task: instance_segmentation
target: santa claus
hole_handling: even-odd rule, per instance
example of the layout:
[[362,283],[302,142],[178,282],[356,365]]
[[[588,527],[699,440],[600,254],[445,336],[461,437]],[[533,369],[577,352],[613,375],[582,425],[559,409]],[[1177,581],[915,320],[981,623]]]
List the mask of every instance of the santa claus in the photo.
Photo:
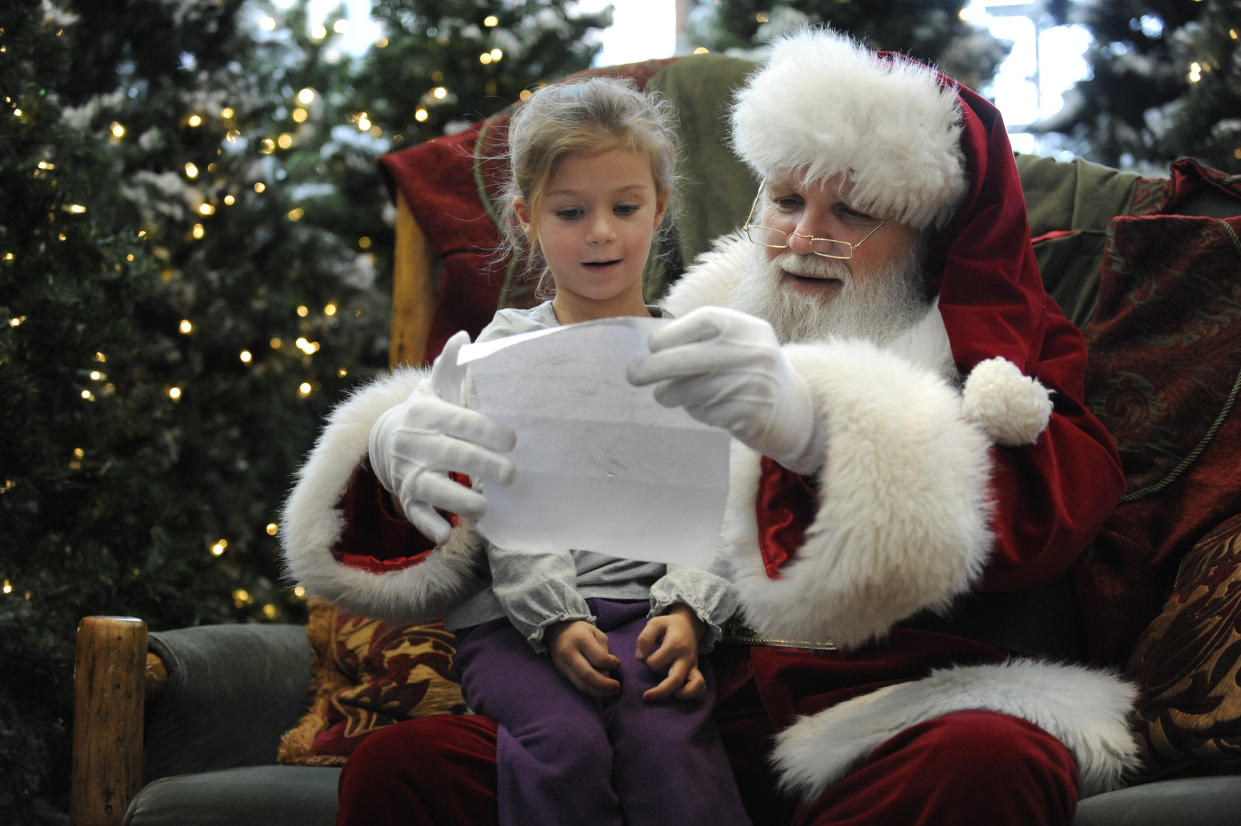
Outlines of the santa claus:
[[[1126,721],[1134,690],[1112,674],[1077,665],[1076,609],[1065,576],[1124,489],[1116,452],[1101,424],[1082,406],[1085,343],[1044,290],[1031,245],[1020,181],[1000,116],[988,102],[931,69],[898,55],[872,53],[834,32],[814,28],[783,39],[735,96],[731,122],[732,145],[762,180],[747,223],[694,263],[662,303],[676,319],[653,335],[650,356],[630,366],[629,380],[735,437],[729,503],[720,545],[742,601],[747,632],[717,654],[719,720],[755,822],[838,823],[1069,823],[1079,796],[1114,787],[1136,760]],[[448,471],[491,480],[511,472],[497,452],[503,440],[487,420],[436,397],[425,374],[408,370],[366,388],[335,410],[288,501],[283,534],[289,570],[309,591],[365,613],[408,619],[439,614],[478,587],[471,523],[486,508],[484,495],[448,480]],[[478,716],[409,720],[364,740],[341,776],[341,823],[475,823],[495,821],[494,725]],[[366,454],[372,424],[417,388],[424,451],[391,497],[376,480]]]

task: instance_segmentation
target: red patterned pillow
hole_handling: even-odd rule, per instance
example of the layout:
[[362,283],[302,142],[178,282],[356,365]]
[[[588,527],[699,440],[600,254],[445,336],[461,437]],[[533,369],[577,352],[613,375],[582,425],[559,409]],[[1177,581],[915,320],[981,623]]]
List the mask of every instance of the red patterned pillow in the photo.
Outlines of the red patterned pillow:
[[1087,403],[1116,440],[1127,483],[1126,494],[1097,537],[1088,563],[1076,571],[1084,593],[1092,653],[1103,662],[1123,664],[1139,634],[1161,606],[1172,571],[1193,545],[1223,517],[1241,512],[1241,417],[1235,411],[1241,375],[1241,218],[1214,219],[1203,217],[1162,215],[1117,218],[1110,224],[1096,310],[1083,329],[1090,351],[1086,377]]
[[284,735],[278,754],[278,762],[317,765],[341,765],[360,741],[375,730],[401,720],[441,713],[466,713],[466,707],[452,668],[456,640],[439,623],[398,624],[352,614],[318,599],[311,603],[307,629],[313,652],[310,708],[295,727]]
[[1241,767],[1241,515],[1235,516],[1207,535],[1185,557],[1178,572],[1177,587],[1139,641],[1127,670],[1142,689],[1136,721],[1140,741],[1144,746],[1147,772],[1156,776],[1188,771],[1234,771]]

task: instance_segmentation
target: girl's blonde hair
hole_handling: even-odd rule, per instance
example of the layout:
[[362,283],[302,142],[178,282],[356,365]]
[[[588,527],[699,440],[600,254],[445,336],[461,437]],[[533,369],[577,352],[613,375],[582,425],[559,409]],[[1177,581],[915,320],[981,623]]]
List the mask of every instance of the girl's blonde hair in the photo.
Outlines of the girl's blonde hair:
[[513,206],[519,197],[535,210],[563,157],[574,153],[595,154],[617,149],[649,153],[657,197],[667,197],[666,218],[672,211],[676,173],[677,147],[672,105],[656,94],[639,91],[631,79],[606,76],[562,81],[536,90],[514,113],[508,126],[508,155],[510,174],[504,191],[501,230],[514,261],[525,260],[525,272],[541,274],[537,292],[546,291],[547,271],[540,250],[524,235]]

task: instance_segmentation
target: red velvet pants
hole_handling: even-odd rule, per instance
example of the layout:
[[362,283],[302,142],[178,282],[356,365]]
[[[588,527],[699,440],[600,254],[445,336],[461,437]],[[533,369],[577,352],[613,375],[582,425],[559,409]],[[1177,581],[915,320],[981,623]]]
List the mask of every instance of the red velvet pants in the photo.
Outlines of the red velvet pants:
[[[715,713],[746,807],[756,826],[824,826],[831,824],[894,826],[1002,824],[1006,826],[1053,826],[1070,823],[1077,801],[1078,773],[1071,753],[1047,732],[1023,720],[986,711],[962,711],[914,726],[884,742],[815,801],[797,801],[780,794],[766,761],[771,735],[790,721],[789,713],[812,713],[826,695],[808,692],[810,674],[821,680],[827,671],[853,671],[852,694],[867,681],[909,669],[933,645],[924,639],[921,646],[900,646],[920,653],[906,657],[889,649],[869,661],[863,656],[834,662],[807,654],[791,656],[755,651],[742,661],[737,682],[729,689],[729,665],[716,659],[722,694]],[[496,725],[482,716],[437,716],[399,723],[368,736],[353,754],[340,776],[338,825],[345,826],[483,826],[496,823]],[[780,657],[778,664],[762,663],[767,656]]]

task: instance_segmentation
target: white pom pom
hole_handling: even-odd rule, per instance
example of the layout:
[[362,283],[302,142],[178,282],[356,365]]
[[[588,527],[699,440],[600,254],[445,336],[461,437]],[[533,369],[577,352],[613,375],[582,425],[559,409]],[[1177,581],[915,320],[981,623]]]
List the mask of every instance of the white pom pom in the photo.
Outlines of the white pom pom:
[[1047,425],[1052,411],[1050,391],[1033,378],[1025,376],[1016,365],[1000,356],[980,362],[971,372],[965,383],[963,394],[963,407],[965,415],[980,426],[997,444],[1009,446],[1033,444]]

